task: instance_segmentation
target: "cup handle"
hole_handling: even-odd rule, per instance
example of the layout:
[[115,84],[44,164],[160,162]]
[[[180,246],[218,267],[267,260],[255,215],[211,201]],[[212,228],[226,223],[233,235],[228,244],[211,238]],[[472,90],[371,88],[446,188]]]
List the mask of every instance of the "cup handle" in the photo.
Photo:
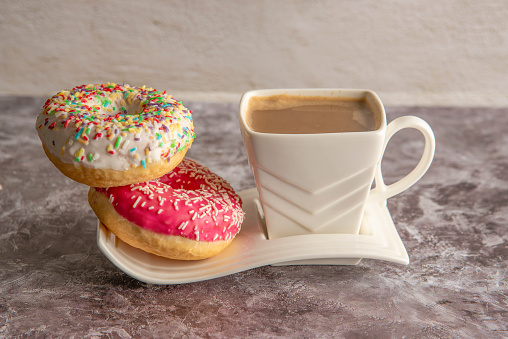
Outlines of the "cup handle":
[[375,174],[375,186],[371,192],[371,197],[383,201],[400,193],[413,185],[426,173],[432,162],[435,151],[435,139],[434,134],[430,126],[423,119],[413,116],[403,116],[392,121],[387,127],[383,150],[382,154],[384,154],[387,145],[392,136],[399,131],[406,128],[413,128],[418,130],[424,135],[425,141],[425,145],[422,157],[416,167],[407,175],[398,181],[390,185],[385,185],[382,174],[381,167],[381,159],[377,166]]

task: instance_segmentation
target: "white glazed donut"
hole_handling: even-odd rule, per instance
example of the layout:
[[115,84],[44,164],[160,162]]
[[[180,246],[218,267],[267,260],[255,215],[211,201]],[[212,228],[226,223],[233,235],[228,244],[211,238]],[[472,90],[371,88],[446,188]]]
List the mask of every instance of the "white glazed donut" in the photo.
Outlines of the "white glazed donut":
[[192,118],[192,112],[165,92],[160,92],[150,88],[107,83],[94,85],[82,85],[69,90],[61,91],[46,101],[37,119],[36,127],[46,155],[62,173],[74,180],[87,185],[97,187],[118,186],[141,182],[157,178],[175,167],[183,159],[195,136]]
[[229,245],[239,231],[244,218],[241,199],[226,181],[213,173],[207,168],[192,160],[185,159],[175,169],[158,179],[134,185],[106,188],[89,188],[89,203],[100,221],[118,237],[130,245],[154,254],[172,259],[189,260],[203,259],[216,255]]

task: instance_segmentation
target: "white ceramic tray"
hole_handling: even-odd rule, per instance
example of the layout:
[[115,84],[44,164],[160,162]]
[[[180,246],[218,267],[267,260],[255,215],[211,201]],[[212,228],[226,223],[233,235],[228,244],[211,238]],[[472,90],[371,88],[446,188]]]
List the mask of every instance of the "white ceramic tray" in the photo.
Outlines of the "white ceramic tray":
[[99,248],[110,261],[125,273],[138,280],[154,284],[181,284],[212,279],[267,265],[356,265],[363,259],[377,259],[402,264],[409,264],[408,255],[395,227],[385,201],[381,203],[368,201],[359,235],[344,234],[304,235],[267,240],[262,215],[258,214],[258,194],[255,188],[239,192],[243,200],[246,216],[240,232],[228,248],[215,257],[198,261],[182,261],[167,259],[150,254],[124,243],[99,222],[97,233],[97,240]]

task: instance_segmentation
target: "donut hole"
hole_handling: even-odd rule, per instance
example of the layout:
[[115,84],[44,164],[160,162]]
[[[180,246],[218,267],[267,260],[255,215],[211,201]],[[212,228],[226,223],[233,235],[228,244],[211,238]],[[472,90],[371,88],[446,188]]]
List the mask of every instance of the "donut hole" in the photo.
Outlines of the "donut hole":
[[97,105],[101,107],[99,114],[103,116],[113,116],[119,113],[125,115],[139,115],[143,113],[143,108],[142,101],[136,98],[129,100],[125,100],[117,96],[113,97],[110,97],[104,100],[100,99]]
[[125,109],[123,113],[123,114],[128,115],[138,115],[142,113],[143,109],[142,105],[140,100],[133,100],[131,105],[120,106],[119,108],[122,109],[123,106]]

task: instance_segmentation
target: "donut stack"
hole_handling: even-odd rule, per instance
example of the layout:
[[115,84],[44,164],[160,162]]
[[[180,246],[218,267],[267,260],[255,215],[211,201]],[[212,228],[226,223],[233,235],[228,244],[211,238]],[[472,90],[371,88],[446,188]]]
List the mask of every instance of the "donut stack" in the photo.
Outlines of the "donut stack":
[[45,153],[51,162],[66,176],[80,183],[90,186],[88,197],[90,205],[100,221],[118,237],[128,244],[154,254],[172,259],[189,260],[203,259],[216,255],[229,245],[239,231],[244,216],[241,199],[227,182],[202,165],[184,157],[195,137],[191,111],[170,95],[151,88],[107,83],[84,85],[61,91],[47,100],[37,118],[36,127]]

